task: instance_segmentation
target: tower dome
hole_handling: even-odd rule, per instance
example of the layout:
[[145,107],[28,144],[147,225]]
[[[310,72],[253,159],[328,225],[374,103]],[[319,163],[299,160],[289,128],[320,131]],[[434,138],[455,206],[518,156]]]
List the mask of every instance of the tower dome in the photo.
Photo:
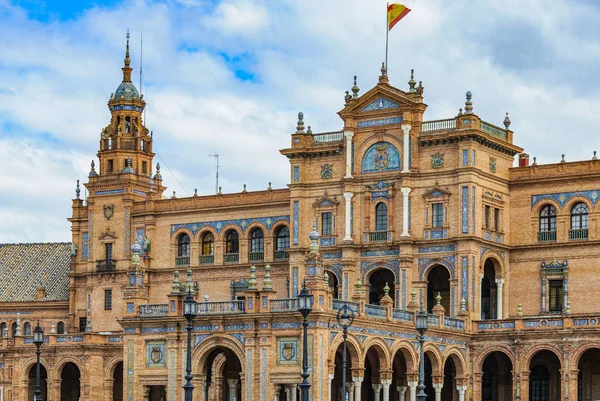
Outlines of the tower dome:
[[140,95],[137,89],[131,80],[131,75],[132,69],[130,66],[129,41],[130,37],[129,32],[128,30],[127,35],[126,53],[124,61],[124,67],[122,68],[123,74],[123,80],[116,90],[112,98],[112,99],[117,100],[121,100],[121,99],[129,101],[136,99],[138,100],[140,99]]

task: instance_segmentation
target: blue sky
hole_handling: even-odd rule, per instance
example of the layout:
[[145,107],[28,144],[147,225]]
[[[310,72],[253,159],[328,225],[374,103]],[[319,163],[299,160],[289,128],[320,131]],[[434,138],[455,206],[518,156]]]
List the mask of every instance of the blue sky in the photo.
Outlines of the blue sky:
[[[385,0],[138,0],[120,1],[0,0],[0,184],[0,242],[70,241],[68,218],[77,178],[84,181],[97,149],[100,130],[110,121],[106,102],[120,82],[126,30],[131,30],[133,81],[139,85],[140,31],[144,31],[144,95],[148,104],[146,124],[154,132],[155,145],[169,195],[174,189],[181,196],[214,191],[214,160],[207,156],[215,151],[221,155],[221,182],[224,192],[265,189],[270,181],[274,187],[285,187],[289,177],[289,162],[277,151],[288,146],[300,110],[315,132],[341,129],[341,121],[335,113],[343,107],[343,93],[351,87],[354,74],[363,93],[376,83],[385,48]],[[406,0],[413,11],[390,32],[389,83],[406,90],[411,67],[425,87],[426,119],[449,118],[464,106],[464,92],[472,91],[475,112],[487,121],[501,125],[505,112],[510,111],[516,142],[541,163],[558,162],[563,152],[568,160],[590,159],[594,149],[600,150],[600,124],[596,113],[600,108],[600,8],[595,1],[543,0],[468,1]]]

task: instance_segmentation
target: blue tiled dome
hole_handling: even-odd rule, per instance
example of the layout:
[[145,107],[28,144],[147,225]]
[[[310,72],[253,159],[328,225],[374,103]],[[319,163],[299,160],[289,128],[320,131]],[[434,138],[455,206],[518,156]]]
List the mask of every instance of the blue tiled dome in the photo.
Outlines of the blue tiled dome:
[[120,100],[122,95],[125,100],[133,100],[133,98],[139,99],[140,96],[138,90],[132,82],[122,82],[118,87],[114,95],[114,100]]

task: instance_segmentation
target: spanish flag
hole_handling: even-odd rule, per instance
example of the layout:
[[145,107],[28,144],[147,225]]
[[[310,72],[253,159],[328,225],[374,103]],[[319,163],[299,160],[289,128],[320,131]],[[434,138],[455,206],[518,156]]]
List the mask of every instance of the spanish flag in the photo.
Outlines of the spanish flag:
[[401,4],[388,4],[387,9],[387,13],[388,31],[392,29],[398,21],[399,21],[408,14],[412,10]]

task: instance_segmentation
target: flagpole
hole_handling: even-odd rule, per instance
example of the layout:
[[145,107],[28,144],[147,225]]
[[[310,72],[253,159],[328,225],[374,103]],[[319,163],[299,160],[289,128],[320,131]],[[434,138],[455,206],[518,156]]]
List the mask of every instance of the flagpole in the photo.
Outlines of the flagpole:
[[385,57],[385,67],[387,71],[388,69],[388,42],[389,30],[388,17],[388,13],[389,3],[386,3],[385,15],[386,17],[386,38]]

